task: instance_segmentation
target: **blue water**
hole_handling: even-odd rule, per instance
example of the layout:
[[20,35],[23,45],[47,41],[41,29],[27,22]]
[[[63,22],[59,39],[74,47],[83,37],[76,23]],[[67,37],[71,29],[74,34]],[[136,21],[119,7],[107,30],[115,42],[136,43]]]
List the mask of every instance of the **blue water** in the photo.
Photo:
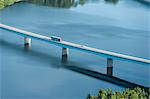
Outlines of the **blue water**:
[[[150,59],[150,45],[149,47],[150,39],[149,16],[150,14],[148,6],[135,1],[129,0],[120,0],[117,4],[113,4],[102,1],[93,2],[89,2],[83,5],[79,5],[76,7],[72,7],[68,9],[49,7],[26,3],[19,3],[0,11],[0,22],[4,24],[8,25],[22,29],[36,33],[48,36],[54,35],[62,37],[64,40],[93,47],[100,49],[111,51],[143,58]],[[0,30],[0,66],[1,74],[0,72],[1,95],[2,99],[83,99],[87,96],[88,92],[96,96],[100,88],[111,88],[117,91],[122,91],[124,87],[113,84],[81,74],[76,71],[72,71],[64,67],[61,63],[61,48],[53,45],[36,40],[32,40],[32,48],[30,52],[25,52],[23,45],[23,37],[17,35],[7,31]],[[149,74],[150,69],[149,65],[128,62],[117,60],[115,60],[114,67],[114,76],[139,84],[150,87],[150,80],[149,82],[150,72]],[[69,65],[71,66],[84,68],[103,73],[106,73],[106,61],[103,57],[90,54],[82,52],[75,50],[70,50],[69,59]]]

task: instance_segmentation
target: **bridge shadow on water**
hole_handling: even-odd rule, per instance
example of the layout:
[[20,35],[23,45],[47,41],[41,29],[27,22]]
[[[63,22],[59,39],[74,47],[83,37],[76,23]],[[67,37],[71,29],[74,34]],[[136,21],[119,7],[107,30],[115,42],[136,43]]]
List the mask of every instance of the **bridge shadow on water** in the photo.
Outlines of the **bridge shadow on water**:
[[[140,87],[144,88],[148,90],[149,88],[144,86],[133,83],[119,78],[113,76],[109,76],[109,75],[94,71],[89,68],[84,68],[80,66],[83,64],[75,62],[71,61],[70,61],[66,63],[66,61],[64,64],[63,60],[61,63],[61,59],[57,57],[43,53],[42,52],[30,49],[31,50],[23,50],[24,48],[20,46],[16,46],[16,44],[12,43],[9,42],[4,40],[0,40],[0,46],[5,47],[12,50],[17,52],[18,53],[27,54],[27,57],[29,57],[39,62],[47,63],[46,64],[46,66],[51,66],[48,64],[52,64],[51,67],[56,68],[60,68],[70,70],[74,72],[76,72],[90,77],[95,78],[99,80],[101,80],[111,83],[127,88],[131,88]],[[71,65],[74,64],[76,65]]]
[[76,72],[89,76],[97,79],[105,81],[111,83],[121,86],[127,88],[132,88],[139,87],[144,88],[148,90],[148,87],[147,87],[133,83],[119,78],[112,76],[110,76],[106,74],[101,73],[94,71],[84,68],[83,68],[76,66],[66,66],[65,68],[73,71]]

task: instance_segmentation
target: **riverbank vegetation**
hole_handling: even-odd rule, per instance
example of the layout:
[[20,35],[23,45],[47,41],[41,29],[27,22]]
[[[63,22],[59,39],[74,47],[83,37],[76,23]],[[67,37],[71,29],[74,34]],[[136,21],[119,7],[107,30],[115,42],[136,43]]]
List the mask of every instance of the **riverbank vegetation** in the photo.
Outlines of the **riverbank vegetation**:
[[14,4],[16,2],[22,1],[20,0],[0,0],[0,9],[2,9],[7,6]]
[[105,89],[107,90],[102,89],[100,90],[97,96],[92,96],[89,94],[86,99],[150,99],[149,93],[150,95],[150,90],[147,90],[137,87],[133,89],[126,89],[125,91],[121,92],[114,92],[110,89]]

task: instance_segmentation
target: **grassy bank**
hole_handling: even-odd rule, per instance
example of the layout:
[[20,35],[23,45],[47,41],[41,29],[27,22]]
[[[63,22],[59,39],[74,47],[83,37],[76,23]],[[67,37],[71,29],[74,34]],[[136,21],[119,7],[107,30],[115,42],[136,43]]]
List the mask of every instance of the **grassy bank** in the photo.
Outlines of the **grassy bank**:
[[15,3],[15,2],[19,2],[23,0],[0,0],[0,9],[2,9],[7,6],[9,6]]

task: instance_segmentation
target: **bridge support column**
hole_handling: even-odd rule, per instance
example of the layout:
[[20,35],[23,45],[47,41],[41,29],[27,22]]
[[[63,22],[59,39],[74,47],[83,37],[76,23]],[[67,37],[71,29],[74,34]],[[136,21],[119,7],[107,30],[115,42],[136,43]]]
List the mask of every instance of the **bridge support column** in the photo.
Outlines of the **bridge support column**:
[[24,38],[24,48],[28,50],[30,49],[31,45],[31,38],[25,37]]
[[62,63],[67,63],[69,53],[69,49],[68,48],[64,48],[63,46],[62,51]]
[[107,58],[107,75],[108,75],[112,76],[113,74],[113,59],[111,58]]

